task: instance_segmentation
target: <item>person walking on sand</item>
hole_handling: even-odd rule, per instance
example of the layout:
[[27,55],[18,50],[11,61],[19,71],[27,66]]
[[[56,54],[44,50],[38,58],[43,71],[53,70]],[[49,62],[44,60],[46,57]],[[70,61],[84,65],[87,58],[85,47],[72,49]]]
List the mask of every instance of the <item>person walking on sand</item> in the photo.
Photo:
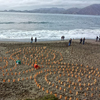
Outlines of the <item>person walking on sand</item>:
[[62,35],[61,40],[64,40],[65,36],[63,36]]
[[98,35],[96,38],[96,43],[98,40]]
[[85,42],[85,36],[83,39],[83,46]]
[[80,40],[80,45],[82,42],[82,37]]
[[69,42],[68,46],[70,46],[71,45],[72,39],[70,39]]
[[33,41],[33,37],[31,37],[31,44]]
[[37,42],[37,38],[35,36],[35,42]]
[[99,43],[100,41],[100,35],[99,37]]

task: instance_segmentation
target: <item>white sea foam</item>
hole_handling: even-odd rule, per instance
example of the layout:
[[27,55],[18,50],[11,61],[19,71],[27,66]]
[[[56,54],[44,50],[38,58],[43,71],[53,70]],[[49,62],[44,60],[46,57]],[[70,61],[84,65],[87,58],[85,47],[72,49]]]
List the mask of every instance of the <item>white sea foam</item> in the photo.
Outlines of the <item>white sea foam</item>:
[[62,36],[64,35],[66,40],[67,39],[73,38],[75,39],[84,38],[84,37],[88,39],[95,39],[97,35],[98,37],[100,34],[100,29],[93,29],[95,30],[87,29],[75,29],[73,30],[39,30],[29,31],[15,30],[1,30],[0,33],[0,39],[31,39],[29,38],[33,36],[33,38],[37,37],[38,39],[55,40],[61,39],[61,35]]

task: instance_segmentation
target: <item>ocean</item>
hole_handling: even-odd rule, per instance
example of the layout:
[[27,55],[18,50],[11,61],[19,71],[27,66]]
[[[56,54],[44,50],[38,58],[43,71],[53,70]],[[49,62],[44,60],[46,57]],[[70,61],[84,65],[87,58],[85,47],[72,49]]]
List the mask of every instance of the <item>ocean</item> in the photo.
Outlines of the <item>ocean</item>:
[[0,40],[3,41],[9,40],[10,41],[25,41],[29,42],[31,37],[33,37],[33,40],[36,36],[38,41],[58,40],[61,40],[61,36],[65,36],[65,39],[69,39],[71,38],[78,39],[86,37],[84,38],[88,39],[95,39],[97,35],[98,37],[100,34],[100,16],[88,15],[80,15],[62,14],[52,14],[34,13],[30,13],[6,12],[0,12]]

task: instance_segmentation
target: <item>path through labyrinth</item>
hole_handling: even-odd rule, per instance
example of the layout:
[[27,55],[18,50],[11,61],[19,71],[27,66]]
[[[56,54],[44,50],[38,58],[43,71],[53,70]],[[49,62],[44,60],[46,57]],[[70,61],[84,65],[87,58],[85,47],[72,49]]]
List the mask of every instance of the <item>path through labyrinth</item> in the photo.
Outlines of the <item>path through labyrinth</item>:
[[[63,61],[63,57],[61,53],[57,51],[50,49],[46,47],[29,47],[25,48],[20,48],[12,50],[6,52],[6,55],[10,57],[0,57],[0,82],[4,84],[10,84],[23,83],[28,84],[26,83],[35,84],[33,88],[37,88],[37,92],[36,90],[37,96],[38,96],[46,94],[53,94],[57,97],[62,100],[99,100],[95,98],[100,98],[100,72],[98,68],[90,67],[91,66],[86,66],[75,64],[71,64],[64,62]],[[34,69],[34,64],[36,61],[37,63],[41,68],[37,70]],[[17,65],[16,62],[16,60],[21,60],[21,65]]]

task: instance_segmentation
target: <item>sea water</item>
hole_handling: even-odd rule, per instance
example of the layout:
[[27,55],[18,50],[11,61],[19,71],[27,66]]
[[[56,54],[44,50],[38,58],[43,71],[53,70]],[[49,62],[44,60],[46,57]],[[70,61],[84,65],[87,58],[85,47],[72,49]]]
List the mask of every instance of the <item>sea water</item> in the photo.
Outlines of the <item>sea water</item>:
[[100,16],[88,15],[80,15],[62,14],[52,14],[34,13],[21,13],[15,12],[17,13],[11,12],[0,12],[0,40],[11,40],[9,41],[15,40],[20,41],[24,40],[25,42],[27,39],[27,42],[31,40],[30,39],[32,36],[34,40],[35,37],[37,37],[37,39],[42,41],[49,40],[60,40],[61,38],[61,36],[65,36],[65,39],[69,39],[71,38],[78,39],[86,37],[84,38],[88,39],[95,39],[97,35],[98,37],[100,34]]

